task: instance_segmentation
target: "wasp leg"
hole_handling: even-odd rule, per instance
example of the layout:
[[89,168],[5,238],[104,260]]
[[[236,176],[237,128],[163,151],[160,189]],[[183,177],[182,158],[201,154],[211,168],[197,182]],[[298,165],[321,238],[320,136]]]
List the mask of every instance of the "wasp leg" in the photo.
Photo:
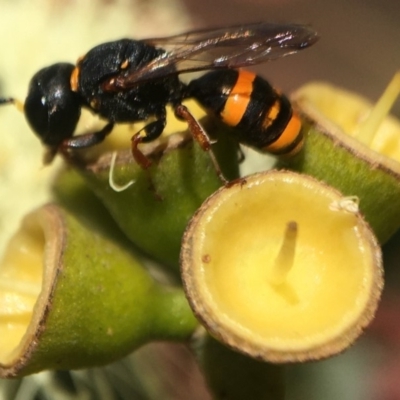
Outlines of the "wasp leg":
[[[87,148],[100,143],[104,140],[106,136],[110,134],[115,124],[110,122],[97,132],[93,132],[80,135],[67,139],[65,139],[57,149],[57,152],[59,152],[64,156],[67,161],[72,161],[71,155],[69,154],[68,150],[73,149],[80,149]],[[44,159],[48,162],[48,157]]]
[[[132,155],[136,162],[144,169],[150,168],[151,162],[139,149],[138,146],[139,144],[153,141],[161,135],[165,127],[166,123],[166,114],[164,113],[158,117],[158,119],[148,124],[138,132],[134,134],[131,140],[131,147]],[[145,136],[141,135],[142,130],[145,132]]]
[[220,179],[223,183],[225,185],[229,184],[229,182],[225,177],[222,172],[217,160],[212,150],[211,145],[212,144],[209,138],[203,128],[195,118],[190,112],[186,106],[180,104],[175,107],[175,113],[176,117],[187,122],[189,129],[192,134],[194,138],[199,144],[203,150],[208,152],[217,174]]
[[111,132],[115,124],[111,122],[106,125],[100,130],[96,132],[93,132],[80,135],[67,139],[63,140],[60,146],[60,150],[63,154],[69,149],[80,149],[90,147],[97,144],[101,143]]

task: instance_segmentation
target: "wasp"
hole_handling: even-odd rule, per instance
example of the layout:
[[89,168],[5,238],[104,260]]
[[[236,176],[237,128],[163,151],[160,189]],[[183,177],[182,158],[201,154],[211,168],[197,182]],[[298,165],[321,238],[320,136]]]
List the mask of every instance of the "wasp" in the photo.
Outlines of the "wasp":
[[[237,128],[240,142],[258,150],[281,154],[294,154],[300,149],[302,141],[299,118],[293,111],[288,99],[276,90],[263,78],[241,68],[289,55],[314,44],[318,38],[316,32],[308,26],[293,24],[261,23],[193,31],[169,37],[141,40],[123,39],[101,44],[93,48],[75,63],[57,63],[39,70],[31,79],[23,110],[28,123],[48,151],[44,161],[49,164],[58,152],[66,156],[71,150],[89,147],[101,143],[117,123],[152,120],[131,138],[132,156],[141,167],[148,168],[152,162],[140,151],[139,144],[153,140],[161,135],[166,124],[166,104],[171,105],[177,117],[186,121],[194,137],[206,151],[211,151],[210,139],[182,101],[189,98],[193,98],[228,125]],[[104,127],[98,131],[73,136],[82,108],[87,108],[107,121]],[[209,70],[204,75],[185,84],[180,79],[181,74]],[[1,98],[0,104],[17,103],[14,98]]]

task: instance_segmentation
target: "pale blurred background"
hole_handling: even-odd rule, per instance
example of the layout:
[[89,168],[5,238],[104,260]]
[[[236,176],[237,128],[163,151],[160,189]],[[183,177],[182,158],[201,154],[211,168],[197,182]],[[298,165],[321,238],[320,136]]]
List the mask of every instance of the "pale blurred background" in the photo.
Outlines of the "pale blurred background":
[[[310,80],[328,80],[333,83],[358,91],[373,100],[377,98],[396,70],[400,69],[400,0],[368,0],[364,1],[346,0],[329,1],[301,0],[183,0],[195,25],[201,27],[233,24],[251,21],[293,22],[311,24],[319,33],[321,38],[319,43],[313,48],[291,57],[258,67],[258,71],[283,89],[289,91]],[[400,103],[395,110],[400,111]]]
[[[50,0],[0,0],[0,95],[13,95],[23,98],[29,77],[40,67],[55,61],[73,61],[95,44],[123,36],[146,37],[178,33],[193,28],[203,28],[258,21],[291,22],[310,24],[319,32],[321,39],[315,46],[296,55],[260,66],[255,69],[279,88],[288,93],[310,80],[324,80],[358,92],[373,101],[377,99],[393,75],[400,67],[400,0],[340,0],[332,1],[300,0],[124,0],[92,0],[98,9],[104,7],[104,15],[93,11],[88,1],[66,0],[62,1]],[[361,340],[345,354],[323,362],[289,368],[287,400],[400,400],[400,277],[400,234],[385,246],[385,262],[387,273],[387,286],[376,321]],[[135,371],[140,375],[141,371],[151,378],[152,370],[162,376],[162,383],[157,383],[161,390],[166,389],[162,398],[154,394],[132,399],[208,400],[202,380],[187,352],[181,348],[167,347],[146,348],[138,353],[136,359],[148,363]],[[2,111],[0,125],[1,132],[8,131],[1,126],[9,118],[14,117],[12,124],[28,146],[28,155],[32,154],[32,146],[40,147],[36,139],[31,137],[22,118],[14,111]],[[17,4],[29,4],[30,9],[42,10],[44,3],[56,9],[60,4],[64,9],[63,13],[73,10],[68,18],[51,19],[36,16],[33,12],[25,13],[13,10]],[[8,391],[0,391],[0,400],[14,400],[19,382],[14,381]],[[11,187],[12,193],[33,193],[35,189],[27,187],[22,177],[18,179],[19,186]],[[57,397],[24,397],[20,395],[17,400],[51,398]],[[4,148],[8,147],[3,138],[0,161],[4,161]],[[102,370],[99,376],[122,375],[115,370],[108,375]],[[92,372],[88,372],[89,380],[102,379]],[[400,100],[393,109],[400,118]],[[32,157],[39,166],[41,158],[35,153]],[[44,386],[48,377],[39,379]],[[3,202],[7,195],[0,191]],[[24,160],[28,157],[18,150]]]

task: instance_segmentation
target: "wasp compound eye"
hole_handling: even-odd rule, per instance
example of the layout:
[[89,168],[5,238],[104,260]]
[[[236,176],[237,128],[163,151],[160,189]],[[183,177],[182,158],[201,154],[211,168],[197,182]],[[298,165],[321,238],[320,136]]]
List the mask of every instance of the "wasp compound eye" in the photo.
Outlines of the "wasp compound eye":
[[44,144],[51,147],[56,147],[60,145],[64,139],[70,138],[72,136],[80,116],[81,102],[79,96],[71,90],[70,83],[70,77],[74,67],[72,64],[64,63],[59,63],[42,69],[33,76],[30,83],[28,95],[25,101],[24,109],[26,118],[31,127]]

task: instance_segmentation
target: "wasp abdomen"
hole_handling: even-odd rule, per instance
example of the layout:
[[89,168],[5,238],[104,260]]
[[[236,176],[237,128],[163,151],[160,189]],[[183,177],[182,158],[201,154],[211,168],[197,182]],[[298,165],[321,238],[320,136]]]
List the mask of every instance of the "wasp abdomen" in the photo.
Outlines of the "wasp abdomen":
[[197,99],[200,104],[217,115],[225,124],[237,128],[240,142],[261,151],[270,152],[276,154],[293,154],[300,150],[302,142],[301,125],[299,118],[293,111],[289,100],[283,95],[277,91],[264,79],[249,71],[224,69],[210,72],[190,83],[189,88],[190,95]]

